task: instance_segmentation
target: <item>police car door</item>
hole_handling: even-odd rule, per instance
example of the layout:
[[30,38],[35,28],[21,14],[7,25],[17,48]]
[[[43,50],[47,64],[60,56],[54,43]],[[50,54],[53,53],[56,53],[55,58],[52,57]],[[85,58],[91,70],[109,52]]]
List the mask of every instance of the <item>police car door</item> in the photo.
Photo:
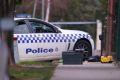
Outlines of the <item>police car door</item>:
[[[61,57],[62,50],[63,52],[66,46],[65,46],[66,44],[65,43],[61,43],[60,41],[60,37],[62,33],[61,33],[53,26],[45,22],[37,20],[29,20],[29,22],[31,26],[33,29],[34,33],[36,37],[35,39],[36,41],[37,48],[33,48],[36,50],[35,53],[38,54],[38,57],[44,57],[44,59],[48,59],[59,58]],[[28,53],[31,53],[30,49],[29,48]]]
[[[20,61],[27,60],[31,60],[36,59],[37,55],[38,54],[28,54],[27,50],[28,48],[32,49],[33,48],[37,48],[37,44],[36,46],[33,42],[32,44],[33,38],[34,35],[31,33],[30,29],[31,30],[29,26],[26,21],[27,20],[22,19],[24,20],[17,20],[16,23],[16,27],[14,29],[14,55],[16,60],[16,57],[21,59],[20,60]],[[19,52],[19,56],[18,54]]]

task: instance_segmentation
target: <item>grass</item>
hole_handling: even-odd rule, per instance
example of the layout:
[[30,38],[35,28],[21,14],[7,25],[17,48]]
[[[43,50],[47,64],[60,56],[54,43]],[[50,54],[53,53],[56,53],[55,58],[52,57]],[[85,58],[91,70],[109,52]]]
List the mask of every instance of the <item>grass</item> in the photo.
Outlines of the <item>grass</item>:
[[35,61],[37,62],[33,61],[28,61],[30,62],[23,62],[18,65],[20,66],[10,66],[9,70],[10,74],[11,80],[50,80],[51,76],[52,77],[54,70],[56,66],[57,65],[50,62],[39,62]]
[[52,62],[48,61],[40,61],[42,62],[38,61],[27,61],[19,63],[22,65],[40,65],[46,67],[54,66],[56,64],[52,64]]

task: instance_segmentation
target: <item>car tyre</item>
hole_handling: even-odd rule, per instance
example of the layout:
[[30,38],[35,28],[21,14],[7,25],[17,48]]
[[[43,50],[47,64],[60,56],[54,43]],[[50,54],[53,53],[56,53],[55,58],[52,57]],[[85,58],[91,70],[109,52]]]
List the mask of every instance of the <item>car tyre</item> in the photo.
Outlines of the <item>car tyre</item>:
[[79,40],[76,44],[75,43],[74,50],[79,49],[83,50],[83,52],[84,60],[88,59],[91,55],[92,57],[92,49],[91,45],[88,41],[84,40]]

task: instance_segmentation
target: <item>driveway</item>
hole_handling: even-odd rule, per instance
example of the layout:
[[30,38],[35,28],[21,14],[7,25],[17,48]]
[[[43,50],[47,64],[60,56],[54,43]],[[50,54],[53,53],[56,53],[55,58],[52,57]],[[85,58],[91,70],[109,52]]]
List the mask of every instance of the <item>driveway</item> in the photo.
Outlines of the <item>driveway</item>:
[[53,80],[120,80],[120,69],[118,69],[118,68],[113,65],[115,64],[110,64],[95,62],[84,62],[83,65],[64,65],[61,63],[58,65],[52,78],[50,79]]

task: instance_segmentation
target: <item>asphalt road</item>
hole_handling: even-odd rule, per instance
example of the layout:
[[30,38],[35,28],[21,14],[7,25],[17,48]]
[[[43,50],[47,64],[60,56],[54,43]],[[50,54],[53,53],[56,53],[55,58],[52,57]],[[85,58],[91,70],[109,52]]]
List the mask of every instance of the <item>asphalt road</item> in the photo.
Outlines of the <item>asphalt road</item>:
[[57,67],[53,76],[51,79],[52,80],[120,80],[120,69],[114,66],[114,64],[96,63],[97,62],[92,63],[84,62],[83,65],[64,65],[60,63]]

